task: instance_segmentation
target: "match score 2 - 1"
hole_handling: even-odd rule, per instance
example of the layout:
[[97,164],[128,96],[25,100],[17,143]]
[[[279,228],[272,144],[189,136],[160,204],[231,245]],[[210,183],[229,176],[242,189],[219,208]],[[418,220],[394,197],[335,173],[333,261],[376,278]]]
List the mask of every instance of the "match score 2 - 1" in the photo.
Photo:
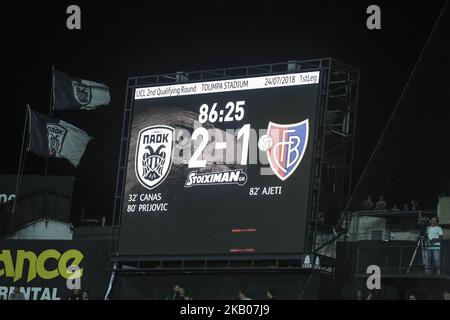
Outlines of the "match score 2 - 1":
[[[200,128],[195,129],[192,135],[191,139],[200,141],[198,148],[194,152],[188,163],[188,168],[201,168],[206,167],[207,162],[202,156],[203,153],[207,146],[210,137],[209,133],[207,129],[203,127],[198,127]],[[237,131],[237,140],[242,139],[242,151],[240,165],[247,165],[248,159],[248,155],[250,135],[250,124],[246,124]],[[216,150],[225,149],[228,147],[235,147],[233,146],[228,146],[226,142],[217,142],[213,145]]]

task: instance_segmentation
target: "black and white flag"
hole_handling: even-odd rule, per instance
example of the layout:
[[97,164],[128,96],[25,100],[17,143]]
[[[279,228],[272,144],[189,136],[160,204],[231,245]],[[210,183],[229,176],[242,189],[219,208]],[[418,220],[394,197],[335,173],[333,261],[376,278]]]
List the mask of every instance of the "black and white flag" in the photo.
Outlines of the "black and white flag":
[[80,79],[73,77],[53,68],[52,83],[53,109],[56,110],[77,110],[81,109],[88,110],[92,110],[101,105],[108,105],[110,102],[110,96],[109,87],[103,84],[87,80]]
[[90,136],[80,129],[64,121],[54,118],[50,118],[44,115],[29,109],[29,137],[28,150],[40,156],[50,158],[64,158],[71,162],[74,166],[78,166],[80,160],[84,153],[86,147],[91,138]]

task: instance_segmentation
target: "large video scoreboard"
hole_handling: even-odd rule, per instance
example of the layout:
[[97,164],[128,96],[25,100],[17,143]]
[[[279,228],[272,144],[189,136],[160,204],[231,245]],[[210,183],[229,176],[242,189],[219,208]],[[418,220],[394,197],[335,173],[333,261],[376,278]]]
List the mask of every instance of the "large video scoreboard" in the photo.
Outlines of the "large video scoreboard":
[[119,255],[145,256],[275,254],[303,252],[309,203],[313,161],[313,151],[319,92],[320,71],[298,73],[135,88],[132,106],[131,128],[119,240]]

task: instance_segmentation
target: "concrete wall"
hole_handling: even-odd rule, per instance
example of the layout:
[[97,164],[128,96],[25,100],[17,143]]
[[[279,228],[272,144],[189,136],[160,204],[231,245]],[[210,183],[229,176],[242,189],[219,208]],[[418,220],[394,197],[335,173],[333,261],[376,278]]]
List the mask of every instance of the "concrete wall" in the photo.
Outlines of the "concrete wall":
[[16,232],[10,239],[39,240],[72,240],[72,235],[71,224],[69,224],[53,220],[40,220],[21,229]]

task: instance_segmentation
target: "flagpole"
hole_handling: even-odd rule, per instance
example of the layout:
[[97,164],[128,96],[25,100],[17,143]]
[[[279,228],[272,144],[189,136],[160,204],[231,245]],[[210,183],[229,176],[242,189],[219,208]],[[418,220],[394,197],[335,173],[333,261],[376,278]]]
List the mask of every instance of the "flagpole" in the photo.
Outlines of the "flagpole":
[[11,214],[10,231],[10,236],[11,238],[14,227],[14,219],[17,201],[19,191],[25,165],[26,156],[26,152],[25,155],[25,160],[24,158],[25,140],[27,128],[27,121],[29,120],[30,112],[30,107],[27,103],[27,107],[24,124],[23,133],[19,163],[18,171],[16,179],[15,192]]
[[[54,65],[52,65],[51,77],[50,90],[49,108],[49,112],[48,114],[50,118],[53,116],[54,95]],[[48,158],[46,158],[45,161],[45,176],[47,176],[48,172]]]
[[49,117],[51,117],[53,116],[54,98],[54,65],[52,65],[51,77],[50,90],[50,94],[49,111]]

